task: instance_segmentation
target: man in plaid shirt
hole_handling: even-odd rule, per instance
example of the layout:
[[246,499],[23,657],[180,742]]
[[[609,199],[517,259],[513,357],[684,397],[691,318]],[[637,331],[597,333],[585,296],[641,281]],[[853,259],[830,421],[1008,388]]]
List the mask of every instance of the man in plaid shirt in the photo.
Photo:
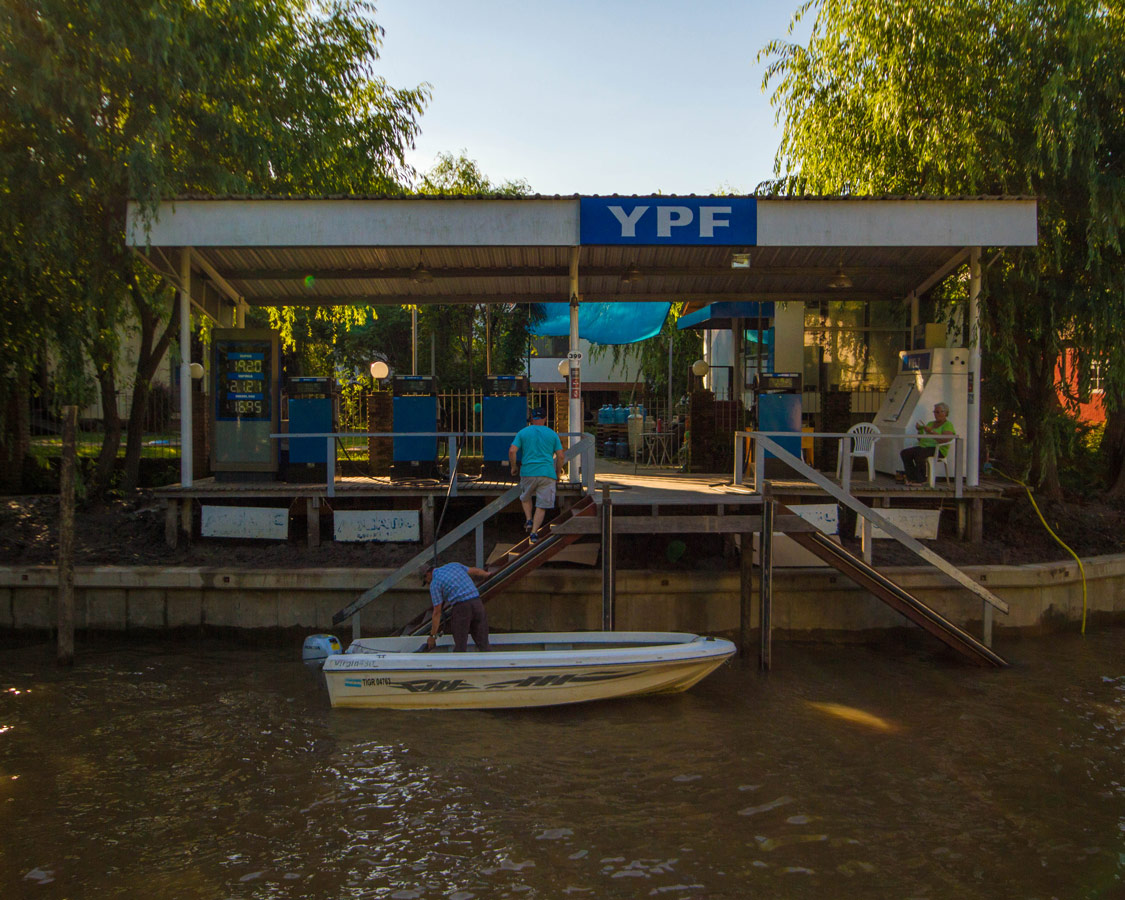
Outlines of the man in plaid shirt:
[[437,567],[428,567],[422,575],[423,584],[429,587],[433,606],[430,634],[427,643],[427,649],[434,649],[440,625],[443,605],[450,607],[450,621],[454,644],[454,652],[466,652],[468,636],[471,632],[477,651],[489,651],[489,635],[486,612],[472,577],[487,578],[491,573],[486,570],[457,563],[450,563]]

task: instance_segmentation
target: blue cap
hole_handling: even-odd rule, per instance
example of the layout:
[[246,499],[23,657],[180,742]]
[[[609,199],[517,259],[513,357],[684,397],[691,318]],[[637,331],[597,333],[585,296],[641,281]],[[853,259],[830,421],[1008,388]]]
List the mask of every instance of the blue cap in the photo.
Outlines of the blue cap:
[[546,419],[546,410],[542,407],[534,407],[529,412],[529,418],[534,419]]

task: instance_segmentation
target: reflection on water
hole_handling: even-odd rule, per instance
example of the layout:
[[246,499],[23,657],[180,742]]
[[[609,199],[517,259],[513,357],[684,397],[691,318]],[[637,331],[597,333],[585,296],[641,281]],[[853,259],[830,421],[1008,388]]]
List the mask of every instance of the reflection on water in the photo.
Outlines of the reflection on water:
[[1125,631],[1020,642],[999,649],[1016,664],[1002,673],[961,666],[944,656],[848,647],[777,645],[770,677],[732,663],[684,695],[540,710],[480,712],[330,710],[323,684],[297,661],[299,648],[240,650],[226,644],[81,648],[73,672],[56,671],[49,646],[0,651],[0,897],[351,898],[749,897],[1104,898],[1125,896]]

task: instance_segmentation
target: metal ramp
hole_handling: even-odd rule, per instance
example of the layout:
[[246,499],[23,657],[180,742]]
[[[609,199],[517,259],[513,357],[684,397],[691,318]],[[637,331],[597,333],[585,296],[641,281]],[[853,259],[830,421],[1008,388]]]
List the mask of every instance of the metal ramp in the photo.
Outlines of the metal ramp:
[[904,616],[974,663],[983,666],[1006,667],[1008,663],[988,647],[946,619],[930,607],[851,553],[818,532],[788,533],[790,538],[827,564],[833,567]]
[[[485,602],[539,567],[582,536],[581,534],[561,534],[553,532],[555,527],[574,518],[597,515],[597,507],[593,497],[587,495],[540,529],[540,541],[533,545],[528,537],[508,550],[503,566],[478,587],[481,599]],[[428,630],[433,608],[427,607],[400,630],[399,635],[419,635]],[[442,616],[443,629],[448,621],[449,611],[445,610]]]
[[[456,526],[395,571],[333,615],[333,625],[339,625],[352,617],[352,639],[360,638],[360,618],[355,614],[410,575],[419,571],[439,554],[467,535],[494,515],[519,500],[520,488],[518,484],[513,486],[464,522]],[[535,551],[525,554],[530,558],[518,568],[519,577],[541,564],[578,537],[568,535],[569,540],[555,542],[545,539],[535,546]],[[567,449],[565,458],[568,462],[580,457],[584,468],[592,471],[591,457],[594,439],[588,435],[583,435],[582,439]],[[585,502],[589,501],[589,511],[579,514],[591,516],[594,512],[594,501],[587,494],[570,509],[576,509]],[[495,580],[514,566],[510,563],[485,584],[490,587]],[[511,573],[503,581],[497,582],[496,591],[513,579]],[[456,480],[450,485],[450,495],[455,493]],[[555,547],[547,556],[541,556],[542,551]],[[561,515],[554,520],[554,525],[564,520]],[[532,561],[537,559],[536,565],[524,568]],[[521,544],[513,548],[510,554],[519,548]]]

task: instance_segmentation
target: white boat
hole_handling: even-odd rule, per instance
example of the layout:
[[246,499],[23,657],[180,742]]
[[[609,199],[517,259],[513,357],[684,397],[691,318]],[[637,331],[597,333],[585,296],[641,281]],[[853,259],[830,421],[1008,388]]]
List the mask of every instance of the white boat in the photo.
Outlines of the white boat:
[[493,633],[490,652],[476,652],[471,642],[466,653],[452,653],[452,636],[442,636],[432,652],[419,652],[425,645],[425,637],[362,638],[353,642],[345,653],[326,656],[323,667],[333,707],[380,708],[512,708],[566,704],[646,694],[682,692],[691,687],[736,653],[731,641],[687,633],[653,632]]

